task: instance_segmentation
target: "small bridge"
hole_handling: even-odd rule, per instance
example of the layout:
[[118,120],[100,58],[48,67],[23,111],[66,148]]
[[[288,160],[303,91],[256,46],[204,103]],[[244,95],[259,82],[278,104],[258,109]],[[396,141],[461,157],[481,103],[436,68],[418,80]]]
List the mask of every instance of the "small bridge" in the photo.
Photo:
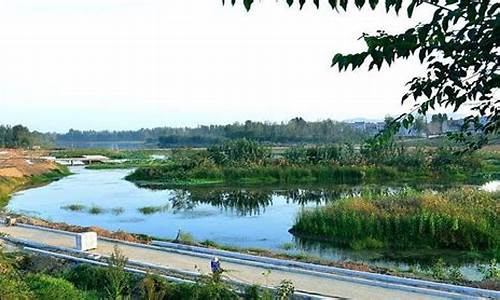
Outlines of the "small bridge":
[[109,161],[110,160],[108,157],[99,155],[84,155],[83,157],[71,158],[57,158],[56,157],[55,162],[60,164],[69,166],[88,165],[98,163],[104,163]]

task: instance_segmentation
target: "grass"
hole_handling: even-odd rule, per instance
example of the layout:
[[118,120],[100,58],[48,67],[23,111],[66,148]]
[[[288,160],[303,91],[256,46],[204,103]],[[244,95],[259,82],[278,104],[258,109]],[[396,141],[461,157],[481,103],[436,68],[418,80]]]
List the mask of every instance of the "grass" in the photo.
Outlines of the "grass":
[[156,213],[163,212],[167,211],[169,209],[169,205],[167,204],[159,206],[147,206],[139,208],[138,209],[139,212],[145,215],[148,215]]
[[409,192],[405,194],[372,198],[366,197],[347,198],[316,209],[302,211],[297,218],[291,232],[297,236],[320,240],[328,240],[340,246],[357,249],[390,248],[398,249],[421,248],[438,248],[462,250],[473,250],[498,252],[500,244],[500,238],[498,234],[500,227],[496,217],[500,214],[499,193],[488,193],[469,188],[451,190],[443,193],[425,192],[421,193]]
[[71,205],[62,206],[61,208],[65,210],[74,211],[83,211],[86,207],[84,205],[80,204],[69,204]]
[[[197,166],[187,170],[173,164],[166,164],[139,168],[131,174],[126,177],[127,180],[142,183],[164,184],[175,186],[193,186],[227,184],[239,184],[248,185],[265,183],[266,184],[312,183],[317,182],[340,183],[359,183],[363,181],[367,173],[365,168],[352,166],[354,167],[330,166],[325,165],[317,166],[255,166],[225,167],[217,166],[207,169],[202,166]],[[383,173],[391,178],[395,178],[396,174],[394,171],[380,170],[371,171],[370,176],[377,176]]]
[[102,208],[96,205],[92,205],[88,210],[89,213],[95,215],[101,214],[105,212],[106,211]]
[[125,211],[126,210],[122,207],[116,207],[111,209],[112,214],[116,215],[120,215],[124,213]]
[[197,242],[194,236],[190,233],[186,231],[179,230],[178,234],[175,240],[175,242],[186,244],[196,244]]
[[286,251],[293,250],[291,249],[295,248],[295,244],[291,242],[286,242],[288,243],[283,243],[279,248],[284,250]]

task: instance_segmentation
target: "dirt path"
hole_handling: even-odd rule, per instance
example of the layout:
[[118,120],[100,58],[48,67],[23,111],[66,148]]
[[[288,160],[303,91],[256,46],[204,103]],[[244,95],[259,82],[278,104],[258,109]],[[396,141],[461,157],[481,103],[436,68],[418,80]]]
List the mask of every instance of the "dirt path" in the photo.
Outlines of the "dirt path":
[[[358,299],[441,299],[436,297],[398,290],[379,287],[305,274],[300,274],[276,270],[272,270],[268,276],[263,276],[267,269],[222,261],[223,268],[230,270],[228,277],[241,282],[268,285],[276,285],[283,279],[290,279],[298,289],[331,296]],[[207,273],[209,272],[209,259],[180,254],[171,253],[129,245],[119,244],[118,246],[129,259],[187,271],[193,271],[198,268]],[[74,236],[21,227],[5,227],[0,224],[0,232],[6,233],[15,238],[25,239],[53,246],[58,246],[70,248],[74,247]],[[111,255],[115,243],[99,240],[98,249],[92,252],[104,255]]]

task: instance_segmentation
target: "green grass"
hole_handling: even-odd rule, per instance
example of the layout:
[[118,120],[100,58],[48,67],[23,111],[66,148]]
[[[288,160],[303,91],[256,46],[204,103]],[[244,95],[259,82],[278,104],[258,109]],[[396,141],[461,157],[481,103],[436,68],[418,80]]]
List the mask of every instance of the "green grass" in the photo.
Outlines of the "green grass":
[[[224,167],[216,166],[209,169],[196,166],[187,170],[179,166],[169,164],[159,166],[141,167],[131,174],[126,177],[126,179],[140,184],[142,183],[163,184],[175,186],[183,185],[188,186],[231,184],[253,185],[258,184],[280,184],[324,182],[333,183],[358,183],[362,182],[366,175],[366,168],[358,167],[326,166],[328,165],[314,166],[256,166],[234,167]],[[376,174],[372,176],[378,176],[383,173],[385,177],[395,178],[396,172],[381,171],[377,169],[371,173]]]
[[164,212],[168,210],[169,208],[168,204],[164,205],[158,206],[147,206],[139,208],[138,209],[139,212],[145,215],[156,214],[154,213]]
[[101,214],[105,212],[106,211],[102,208],[96,205],[92,205],[88,210],[89,213],[95,215]]
[[294,248],[295,248],[295,244],[291,242],[286,242],[288,243],[284,243],[280,245],[280,249],[282,249],[286,251],[291,250]]
[[61,208],[65,210],[74,211],[81,211],[85,210],[86,207],[84,205],[80,204],[69,204],[71,205],[62,206]]
[[111,209],[112,214],[116,215],[120,215],[124,213],[125,211],[126,210],[122,207],[116,207]]
[[358,249],[389,248],[401,249],[416,248],[439,248],[463,250],[473,250],[498,252],[500,244],[500,225],[496,218],[500,214],[499,193],[493,194],[468,188],[451,190],[443,193],[424,192],[420,193],[409,193],[400,195],[370,198],[362,197],[343,199],[320,208],[302,211],[297,218],[291,232],[298,236],[314,239],[331,241],[340,246]]

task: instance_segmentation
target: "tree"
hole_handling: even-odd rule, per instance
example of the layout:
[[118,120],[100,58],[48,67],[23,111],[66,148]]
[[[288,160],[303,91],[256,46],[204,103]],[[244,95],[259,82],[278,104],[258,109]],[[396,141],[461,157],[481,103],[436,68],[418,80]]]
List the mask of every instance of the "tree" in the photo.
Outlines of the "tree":
[[[337,66],[340,71],[359,68],[366,62],[370,71],[375,67],[380,70],[383,64],[391,65],[396,59],[404,59],[417,54],[420,61],[428,66],[426,76],[417,76],[408,83],[409,90],[402,98],[403,103],[411,97],[415,102],[413,109],[395,119],[393,129],[397,131],[400,126],[409,127],[415,122],[415,113],[423,116],[437,107],[451,108],[456,111],[467,103],[473,112],[465,118],[461,132],[452,136],[456,140],[465,143],[468,149],[476,149],[487,143],[489,137],[497,134],[500,128],[500,101],[497,93],[500,86],[500,13],[500,2],[493,0],[409,0],[405,2],[407,15],[411,17],[415,9],[425,5],[434,7],[435,11],[430,22],[418,25],[398,34],[390,34],[380,30],[374,35],[364,33],[362,37],[366,45],[366,50],[358,53],[350,54],[335,54],[331,66]],[[384,0],[386,12],[393,10],[398,14],[403,6],[403,0]],[[347,10],[349,0],[327,0],[333,10]],[[368,4],[372,10],[382,3],[377,0],[354,0],[354,5],[360,9]],[[301,9],[307,0],[285,0],[291,7],[296,1]],[[254,0],[242,0],[248,11]],[[320,0],[313,0],[314,5],[319,8]],[[231,0],[232,5],[237,1]]]

